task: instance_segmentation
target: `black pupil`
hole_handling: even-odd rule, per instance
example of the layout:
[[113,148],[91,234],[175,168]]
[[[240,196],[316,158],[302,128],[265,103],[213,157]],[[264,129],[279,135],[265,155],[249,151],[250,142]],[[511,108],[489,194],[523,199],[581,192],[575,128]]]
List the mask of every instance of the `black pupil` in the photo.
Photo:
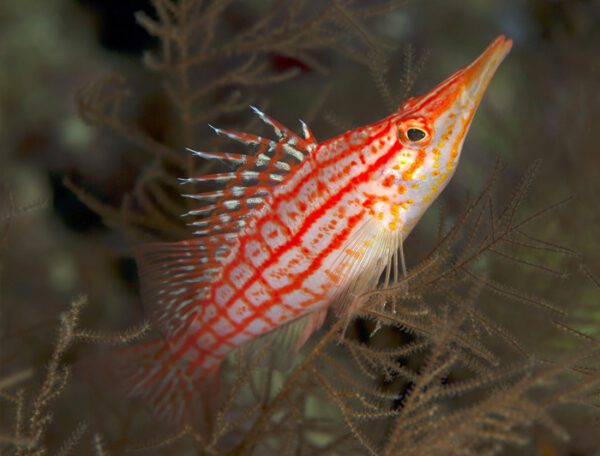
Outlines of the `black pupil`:
[[421,140],[425,138],[426,134],[423,130],[413,128],[407,130],[407,136],[410,141],[416,142]]

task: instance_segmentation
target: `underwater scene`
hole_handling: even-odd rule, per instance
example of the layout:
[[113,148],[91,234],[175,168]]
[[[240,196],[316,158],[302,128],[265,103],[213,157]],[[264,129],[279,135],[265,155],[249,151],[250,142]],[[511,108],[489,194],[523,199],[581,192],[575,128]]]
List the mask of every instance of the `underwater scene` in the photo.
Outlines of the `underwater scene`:
[[1,0],[0,5],[0,454],[13,455],[432,455],[600,456],[600,151],[596,129],[600,119],[600,2],[591,0],[139,0]]

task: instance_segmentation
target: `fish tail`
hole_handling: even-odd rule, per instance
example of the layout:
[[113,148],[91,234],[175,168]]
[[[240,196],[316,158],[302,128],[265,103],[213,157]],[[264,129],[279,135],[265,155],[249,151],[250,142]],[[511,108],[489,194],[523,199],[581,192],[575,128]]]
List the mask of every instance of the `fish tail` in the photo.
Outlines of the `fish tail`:
[[216,395],[218,366],[207,371],[199,362],[187,360],[175,355],[167,339],[154,339],[131,346],[114,350],[106,354],[107,358],[105,365],[112,372],[116,382],[129,397],[143,401],[158,418],[174,423],[195,423],[206,419],[206,413]]

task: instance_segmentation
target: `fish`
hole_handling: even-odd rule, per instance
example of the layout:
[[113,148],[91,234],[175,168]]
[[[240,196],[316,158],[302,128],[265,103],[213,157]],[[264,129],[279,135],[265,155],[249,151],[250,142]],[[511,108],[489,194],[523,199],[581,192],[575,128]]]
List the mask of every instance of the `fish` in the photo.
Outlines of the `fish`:
[[395,265],[404,240],[449,182],[457,167],[464,142],[475,113],[496,70],[511,48],[513,41],[499,35],[478,58],[423,95],[407,99],[396,112],[370,125],[362,126],[320,143],[303,121],[298,135],[255,107],[251,108],[273,131],[274,139],[212,127],[216,134],[244,144],[250,152],[246,154],[189,150],[201,159],[223,162],[229,171],[180,179],[184,186],[211,186],[209,191],[182,194],[194,201],[194,208],[183,215],[195,231],[192,238],[178,242],[143,244],[136,251],[143,300],[150,308],[151,320],[162,336],[121,349],[118,357],[127,394],[148,403],[159,417],[172,421],[188,419],[207,391],[203,385],[218,383],[219,367],[231,351],[276,330],[301,322],[294,348],[299,349],[322,324],[331,308],[339,318],[351,318],[357,309],[357,295],[376,287],[383,274]]

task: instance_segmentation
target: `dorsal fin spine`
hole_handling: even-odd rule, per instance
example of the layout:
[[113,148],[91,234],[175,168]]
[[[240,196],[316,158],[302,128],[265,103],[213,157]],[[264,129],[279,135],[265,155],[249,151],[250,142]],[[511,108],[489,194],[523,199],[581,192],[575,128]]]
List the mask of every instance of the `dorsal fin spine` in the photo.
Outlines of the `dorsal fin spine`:
[[182,215],[184,217],[192,215],[201,215],[206,214],[214,210],[217,206],[215,204],[211,204],[206,206],[205,206],[198,209],[194,209],[187,212]]
[[231,153],[211,152],[199,151],[188,148],[185,148],[189,151],[195,155],[205,159],[214,159],[226,161],[231,161],[237,164],[242,164],[246,162],[248,157],[246,155],[240,154]]
[[306,123],[301,119],[300,120],[304,136],[304,138],[308,145],[308,148],[311,152],[318,144],[315,137],[311,131]]
[[183,178],[179,179],[182,184],[194,183],[213,182],[221,182],[235,180],[239,175],[235,172],[228,172],[224,173],[220,173],[216,174],[206,175],[195,177]]
[[283,147],[284,151],[299,161],[304,161],[304,155],[301,150],[301,148],[307,149],[306,143],[300,137],[291,138],[286,141],[277,142],[255,135],[216,128],[217,127],[212,127],[217,134],[222,135],[241,143],[254,146],[261,145],[267,146],[269,150]]
[[264,113],[257,108],[251,105],[250,108],[260,117],[262,121],[271,126],[276,134],[280,139],[287,139],[291,140],[294,139],[299,140],[303,139],[297,135],[292,131],[284,126],[280,123]]

